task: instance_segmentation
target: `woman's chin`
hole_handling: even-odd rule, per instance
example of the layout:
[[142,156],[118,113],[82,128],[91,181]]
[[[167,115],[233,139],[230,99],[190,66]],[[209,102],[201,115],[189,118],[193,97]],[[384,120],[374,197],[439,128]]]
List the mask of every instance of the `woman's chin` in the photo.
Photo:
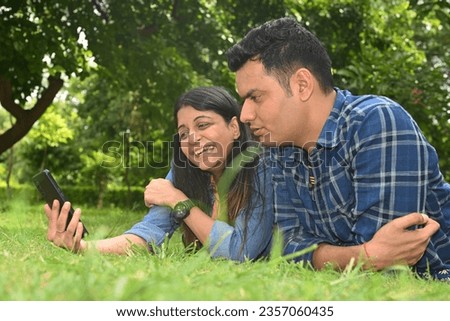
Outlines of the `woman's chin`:
[[223,170],[223,163],[219,160],[213,160],[209,159],[207,163],[203,162],[199,163],[198,166],[201,170],[206,171],[212,173],[216,173]]

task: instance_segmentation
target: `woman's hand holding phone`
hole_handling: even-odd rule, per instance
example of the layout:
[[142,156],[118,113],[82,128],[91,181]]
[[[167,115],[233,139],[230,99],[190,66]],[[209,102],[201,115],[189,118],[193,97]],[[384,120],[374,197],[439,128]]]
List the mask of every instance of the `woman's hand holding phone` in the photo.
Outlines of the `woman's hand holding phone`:
[[75,209],[72,218],[66,228],[66,224],[71,206],[70,202],[65,202],[60,211],[60,205],[58,200],[54,200],[51,209],[48,204],[45,204],[44,208],[48,221],[47,239],[57,246],[65,248],[75,253],[85,250],[87,243],[82,239],[83,233],[83,225],[80,221],[81,211],[79,208]]

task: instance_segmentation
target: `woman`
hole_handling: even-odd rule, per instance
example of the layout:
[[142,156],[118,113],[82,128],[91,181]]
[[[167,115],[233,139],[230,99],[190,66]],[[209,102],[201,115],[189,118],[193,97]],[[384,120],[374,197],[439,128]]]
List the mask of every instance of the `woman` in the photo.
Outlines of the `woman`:
[[219,212],[217,187],[227,166],[251,141],[249,132],[245,125],[239,121],[240,107],[235,99],[225,90],[219,87],[200,87],[183,94],[176,103],[174,112],[177,128],[177,133],[174,140],[174,159],[171,170],[165,179],[154,179],[147,185],[144,196],[145,204],[151,208],[145,218],[120,236],[96,241],[86,241],[81,238],[83,225],[79,221],[81,213],[80,209],[76,209],[72,219],[66,230],[64,228],[70,204],[65,202],[59,216],[59,205],[56,200],[52,207],[45,205],[45,211],[49,220],[48,239],[56,245],[78,252],[93,248],[104,253],[124,254],[134,245],[146,246],[151,249],[150,245],[161,245],[167,236],[171,237],[174,232],[181,224],[186,225],[183,241],[187,244],[209,244],[208,250],[212,257],[222,257],[240,261],[247,259],[256,259],[269,253],[273,226],[272,189],[270,182],[270,168],[263,165],[259,158],[242,168],[232,182],[226,196],[227,220],[233,222],[233,226],[217,219]]

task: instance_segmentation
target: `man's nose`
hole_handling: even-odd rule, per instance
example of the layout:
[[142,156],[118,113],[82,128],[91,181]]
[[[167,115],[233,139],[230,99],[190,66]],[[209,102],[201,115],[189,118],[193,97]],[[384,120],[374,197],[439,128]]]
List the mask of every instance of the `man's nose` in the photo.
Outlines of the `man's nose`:
[[241,122],[246,123],[253,121],[256,117],[255,109],[254,104],[247,100],[245,100],[242,106],[240,117]]

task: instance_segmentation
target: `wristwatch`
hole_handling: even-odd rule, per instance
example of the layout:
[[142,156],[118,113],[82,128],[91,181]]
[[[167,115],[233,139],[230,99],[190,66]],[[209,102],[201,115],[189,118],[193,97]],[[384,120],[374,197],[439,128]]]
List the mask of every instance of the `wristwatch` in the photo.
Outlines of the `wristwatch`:
[[178,202],[172,210],[171,213],[178,222],[183,220],[184,219],[189,216],[190,212],[190,210],[196,205],[189,199],[186,200]]

